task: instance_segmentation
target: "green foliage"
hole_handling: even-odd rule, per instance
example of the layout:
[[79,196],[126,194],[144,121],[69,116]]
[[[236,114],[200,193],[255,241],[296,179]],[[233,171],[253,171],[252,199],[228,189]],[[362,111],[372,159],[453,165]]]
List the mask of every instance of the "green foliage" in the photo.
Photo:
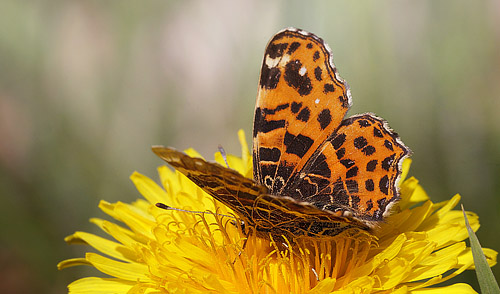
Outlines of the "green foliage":
[[464,209],[462,204],[462,209],[464,217],[469,235],[471,249],[473,256],[477,276],[480,287],[483,294],[500,294],[500,289],[491,270],[489,266],[478,239],[474,232],[470,226]]

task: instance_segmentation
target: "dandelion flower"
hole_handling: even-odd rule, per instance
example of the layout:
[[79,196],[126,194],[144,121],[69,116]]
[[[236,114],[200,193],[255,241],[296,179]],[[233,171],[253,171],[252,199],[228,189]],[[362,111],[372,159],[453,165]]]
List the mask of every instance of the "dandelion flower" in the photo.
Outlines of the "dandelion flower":
[[[455,277],[465,270],[474,268],[471,252],[464,241],[468,236],[461,210],[452,210],[460,202],[459,194],[442,203],[433,203],[414,177],[401,181],[401,199],[396,210],[380,227],[372,238],[363,237],[357,238],[343,234],[327,239],[305,239],[293,244],[263,239],[250,235],[247,240],[228,208],[220,204],[180,173],[162,166],[158,168],[161,186],[144,175],[133,173],[131,179],[144,199],[140,199],[130,204],[101,202],[98,207],[121,224],[95,218],[90,220],[115,240],[108,239],[84,232],[77,232],[66,238],[66,242],[90,245],[101,253],[87,253],[84,258],[68,259],[57,264],[59,269],[80,265],[93,266],[109,277],[88,277],[77,280],[68,286],[70,293],[315,293],[476,293],[469,285],[460,283],[439,287],[440,283]],[[242,131],[238,134],[242,145],[242,157],[228,155],[229,166],[247,177],[252,177],[251,157]],[[202,211],[207,213],[191,213],[159,209],[154,205],[159,202],[167,203],[171,206],[193,211]],[[470,211],[466,213],[474,232],[479,228],[478,216]],[[496,252],[490,249],[483,249],[491,267],[496,263]],[[403,180],[408,175],[410,159],[403,163]],[[200,156],[191,148],[185,152],[191,156]],[[224,165],[221,155],[216,153],[216,160]]]

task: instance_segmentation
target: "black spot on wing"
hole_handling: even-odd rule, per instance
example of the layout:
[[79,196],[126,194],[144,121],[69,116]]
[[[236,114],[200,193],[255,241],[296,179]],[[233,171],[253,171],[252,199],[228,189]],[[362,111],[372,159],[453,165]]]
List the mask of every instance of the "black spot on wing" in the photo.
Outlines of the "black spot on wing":
[[313,55],[313,61],[317,61],[315,60],[319,59],[320,56],[319,51],[315,51],[315,53]]
[[356,163],[353,160],[349,159],[342,159],[344,160],[340,160],[340,163],[343,165],[348,169],[354,165]]
[[304,96],[310,94],[312,89],[311,79],[306,75],[300,75],[299,72],[302,67],[302,63],[298,60],[292,60],[286,64],[285,69],[284,78],[288,85],[296,90],[300,94],[298,95]]
[[351,178],[357,176],[358,172],[358,168],[359,167],[355,166],[353,167],[346,172],[346,178]]
[[389,189],[389,180],[387,175],[386,175],[380,179],[379,184],[379,188],[381,192],[387,195],[388,195]]
[[312,43],[309,43],[305,46],[309,49],[312,49],[313,47]]
[[377,165],[378,161],[376,160],[372,160],[368,162],[366,166],[366,170],[371,172],[374,171]]
[[372,179],[369,179],[365,181],[365,189],[368,191],[374,191],[374,183]]
[[304,107],[297,116],[297,119],[302,121],[307,122],[309,119],[310,115],[310,111],[308,107]]
[[368,143],[366,139],[362,136],[360,136],[354,139],[354,145],[357,149],[361,149],[365,147]]
[[358,125],[359,123],[360,127],[367,127],[371,125],[371,123],[367,120],[363,119],[359,119],[361,120],[358,120]]
[[286,152],[291,154],[295,154],[301,158],[305,155],[310,148],[314,142],[315,141],[306,136],[300,134],[296,136],[287,132],[286,131],[284,138],[284,143],[287,148],[286,147]]
[[374,146],[370,145],[367,146],[362,149],[362,152],[367,156],[369,156],[375,153],[376,150]]
[[349,106],[349,101],[346,95],[345,94],[343,95],[338,96],[338,98],[340,102],[341,103],[343,108],[348,108]]
[[386,140],[384,141],[384,145],[388,150],[392,151],[394,150],[392,142],[388,141],[390,140]]
[[345,150],[346,152],[345,148],[341,148],[337,150],[336,153],[337,159],[341,160],[340,159],[345,155]]
[[331,142],[332,145],[335,150],[339,149],[344,143],[346,139],[346,135],[342,133],[335,136],[333,140]]
[[387,157],[383,160],[381,165],[384,170],[389,171],[389,170],[393,163],[395,158],[395,154],[393,154]]
[[287,54],[291,55],[293,53],[299,48],[301,44],[298,42],[293,42],[290,46],[288,50]]
[[321,129],[325,130],[324,129],[331,123],[331,117],[330,110],[328,109],[323,109],[319,115],[318,116],[318,121],[320,124]]
[[278,148],[270,148],[260,147],[259,150],[259,157],[260,161],[266,161],[277,162],[280,160],[281,152]]
[[299,103],[293,102],[292,101],[291,110],[293,113],[297,113],[300,109],[302,106],[302,102]]
[[264,117],[261,108],[256,108],[254,116],[254,122],[253,133],[253,137],[255,138],[261,127],[263,123]]
[[265,64],[263,64],[261,71],[260,82],[260,86],[264,88],[269,90],[274,89],[277,87],[281,74],[280,70],[276,67],[270,68]]
[[285,120],[273,120],[267,121],[265,119],[261,125],[256,125],[259,127],[257,128],[259,132],[267,133],[276,129],[282,128],[285,126],[286,122]]
[[322,91],[326,94],[332,92],[336,91],[335,90],[335,88],[333,84],[327,83],[324,86],[324,90]]
[[279,128],[283,128],[285,126],[286,122],[285,120],[266,120],[262,110],[260,109],[262,108],[257,108],[255,112],[253,136],[256,137],[257,133],[261,132],[266,133]]
[[314,71],[315,77],[317,81],[321,81],[322,79],[322,70],[319,66],[317,67],[316,67]]
[[281,43],[277,44],[270,44],[267,48],[266,53],[269,57],[273,59],[283,56],[284,52],[288,46],[288,43]]
[[382,132],[378,128],[374,127],[373,132],[374,136],[377,137],[382,138],[383,136]]
[[263,111],[265,115],[271,115],[275,114],[275,113],[288,108],[289,107],[289,103],[284,103],[286,104],[281,104],[277,106],[277,107],[273,109],[263,108],[262,111]]
[[342,119],[341,126],[348,126],[352,124],[355,120],[355,119],[351,117],[352,118],[348,118],[343,120]]

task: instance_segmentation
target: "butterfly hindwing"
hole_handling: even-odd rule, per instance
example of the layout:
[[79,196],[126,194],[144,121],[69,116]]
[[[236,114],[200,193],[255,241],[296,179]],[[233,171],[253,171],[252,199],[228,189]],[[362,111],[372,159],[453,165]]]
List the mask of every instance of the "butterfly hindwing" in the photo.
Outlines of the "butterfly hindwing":
[[402,143],[397,134],[392,131],[384,120],[371,114],[362,114],[343,120],[339,128],[317,151],[304,168],[294,179],[294,184],[284,193],[288,195],[294,194],[293,198],[308,202],[321,209],[336,211],[349,211],[354,217],[367,221],[381,221],[399,196],[397,182],[401,173],[401,162],[411,151]]

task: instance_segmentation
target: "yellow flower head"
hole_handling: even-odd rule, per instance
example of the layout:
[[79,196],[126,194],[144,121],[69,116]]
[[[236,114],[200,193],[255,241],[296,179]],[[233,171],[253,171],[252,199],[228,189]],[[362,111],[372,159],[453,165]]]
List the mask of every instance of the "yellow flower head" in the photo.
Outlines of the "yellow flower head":
[[[303,239],[293,244],[258,238],[254,234],[246,236],[228,208],[220,204],[181,174],[163,166],[158,169],[162,187],[143,175],[135,173],[130,177],[145,200],[141,199],[131,204],[101,202],[99,207],[123,225],[96,218],[90,220],[117,241],[113,241],[86,232],[77,232],[65,239],[69,243],[83,243],[91,246],[103,254],[87,253],[85,258],[68,259],[58,264],[59,269],[77,265],[90,265],[111,277],[106,278],[88,277],[69,284],[69,293],[310,293],[410,293],[476,293],[468,284],[461,284],[429,288],[474,267],[471,252],[464,241],[468,236],[461,210],[451,210],[459,203],[460,195],[441,203],[433,203],[414,177],[401,181],[401,200],[394,212],[375,232],[375,236],[362,235],[354,236],[344,234],[324,239]],[[229,166],[247,177],[251,177],[252,169],[251,157],[242,131],[239,132],[243,157],[228,156]],[[203,213],[195,213],[160,209],[155,206],[159,201],[174,207]],[[478,216],[470,211],[466,213],[475,232],[479,227]],[[491,266],[496,263],[496,251],[483,249]],[[405,160],[402,179],[406,178],[411,160]],[[200,156],[192,149],[185,151],[191,156]],[[216,153],[216,160],[224,165],[221,155]]]

